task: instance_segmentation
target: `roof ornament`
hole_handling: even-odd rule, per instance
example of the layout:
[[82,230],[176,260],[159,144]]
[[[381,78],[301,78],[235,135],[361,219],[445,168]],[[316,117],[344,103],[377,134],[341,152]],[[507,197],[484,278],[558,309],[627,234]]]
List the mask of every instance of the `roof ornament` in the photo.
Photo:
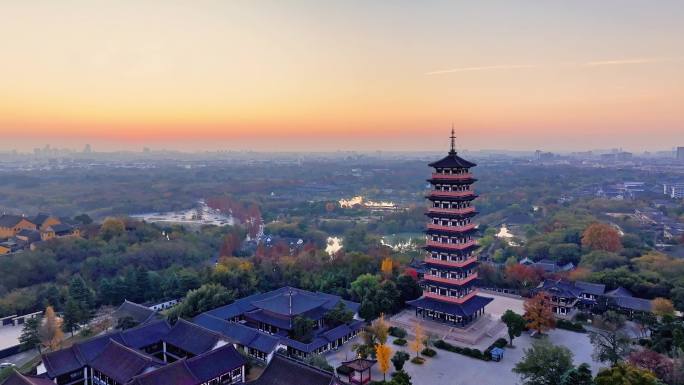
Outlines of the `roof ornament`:
[[288,287],[289,303],[289,315],[288,319],[289,319],[290,328],[292,328],[292,288],[290,287]]
[[451,145],[450,154],[456,155],[455,154],[457,153],[455,147],[455,141],[456,137],[455,136],[455,132],[454,127],[452,122],[452,127],[450,139],[451,141]]

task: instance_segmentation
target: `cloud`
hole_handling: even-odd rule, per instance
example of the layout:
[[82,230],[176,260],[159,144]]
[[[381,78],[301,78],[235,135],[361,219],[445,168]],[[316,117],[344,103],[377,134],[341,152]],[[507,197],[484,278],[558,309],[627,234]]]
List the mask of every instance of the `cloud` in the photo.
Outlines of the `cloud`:
[[467,67],[463,67],[433,71],[425,73],[425,75],[436,75],[463,72],[477,71],[498,70],[520,69],[529,68],[536,68],[536,65],[509,65],[493,65],[485,66]]
[[588,62],[583,64],[583,66],[590,67],[598,66],[617,65],[645,64],[652,63],[659,63],[674,60],[670,58],[634,58],[632,59],[604,60],[598,61],[594,61]]

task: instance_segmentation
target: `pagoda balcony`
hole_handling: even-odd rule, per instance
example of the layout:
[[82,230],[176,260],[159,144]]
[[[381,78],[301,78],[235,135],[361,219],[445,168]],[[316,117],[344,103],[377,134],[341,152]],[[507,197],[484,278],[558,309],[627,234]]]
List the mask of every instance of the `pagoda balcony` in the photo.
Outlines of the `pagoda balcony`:
[[448,302],[459,304],[462,304],[466,302],[477,295],[477,290],[474,290],[464,296],[460,297],[453,297],[442,295],[435,293],[427,292],[427,291],[423,293],[424,297],[432,298],[439,301]]
[[427,228],[429,230],[449,231],[458,232],[463,232],[468,231],[474,229],[476,225],[472,223],[462,226],[456,226],[438,225],[430,223],[428,223]]
[[432,177],[433,179],[454,180],[465,180],[474,178],[472,173],[456,174],[448,174],[436,173],[432,173]]
[[424,277],[427,280],[433,282],[449,284],[456,285],[464,285],[472,281],[478,277],[478,273],[474,273],[462,279],[447,278],[434,275],[430,274],[425,274]]
[[429,196],[432,197],[442,197],[457,198],[464,197],[475,196],[474,192],[473,190],[459,191],[448,191],[434,190],[430,190],[429,192]]
[[462,268],[467,266],[473,263],[477,262],[478,258],[476,256],[460,261],[453,261],[443,260],[435,258],[429,257],[425,258],[425,262],[453,268]]
[[463,215],[473,213],[475,212],[475,206],[470,206],[472,207],[468,207],[459,209],[451,209],[435,207],[430,207],[428,210],[429,213],[444,214],[452,214]]
[[428,240],[427,239],[426,246],[436,247],[440,248],[452,250],[462,250],[473,246],[477,244],[475,240],[471,240],[467,242],[463,243],[444,243],[436,241]]

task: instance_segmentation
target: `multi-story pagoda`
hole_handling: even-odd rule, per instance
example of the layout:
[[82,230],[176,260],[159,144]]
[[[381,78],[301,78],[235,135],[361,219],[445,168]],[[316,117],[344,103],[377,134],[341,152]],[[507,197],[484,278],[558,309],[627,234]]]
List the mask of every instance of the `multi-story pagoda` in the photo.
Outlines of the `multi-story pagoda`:
[[422,284],[424,288],[423,296],[407,303],[415,308],[416,316],[464,327],[484,313],[484,307],[493,299],[477,295],[476,289],[478,257],[473,253],[477,246],[475,235],[477,231],[473,219],[477,213],[472,203],[477,196],[471,187],[476,180],[469,170],[477,165],[459,157],[455,149],[455,136],[452,128],[450,153],[442,159],[428,165],[435,169],[428,181],[432,187],[426,197],[429,201],[429,208],[426,214],[429,219],[426,231],[427,236],[425,248],[427,255],[424,261],[425,272]]

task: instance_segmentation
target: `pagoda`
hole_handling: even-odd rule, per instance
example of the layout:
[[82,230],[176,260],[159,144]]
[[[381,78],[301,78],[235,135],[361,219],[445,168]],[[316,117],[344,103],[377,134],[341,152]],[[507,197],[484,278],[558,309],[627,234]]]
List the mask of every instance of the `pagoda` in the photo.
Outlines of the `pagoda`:
[[494,299],[480,296],[476,289],[478,258],[474,253],[478,246],[475,237],[477,230],[473,219],[477,213],[472,203],[477,196],[472,187],[475,180],[470,170],[477,165],[460,157],[455,149],[455,136],[452,128],[451,149],[446,157],[428,165],[435,169],[430,179],[431,189],[426,197],[429,201],[426,243],[425,249],[427,254],[424,260],[425,274],[421,283],[424,289],[422,297],[406,303],[415,308],[416,316],[462,327],[468,325],[484,313],[484,307]]

